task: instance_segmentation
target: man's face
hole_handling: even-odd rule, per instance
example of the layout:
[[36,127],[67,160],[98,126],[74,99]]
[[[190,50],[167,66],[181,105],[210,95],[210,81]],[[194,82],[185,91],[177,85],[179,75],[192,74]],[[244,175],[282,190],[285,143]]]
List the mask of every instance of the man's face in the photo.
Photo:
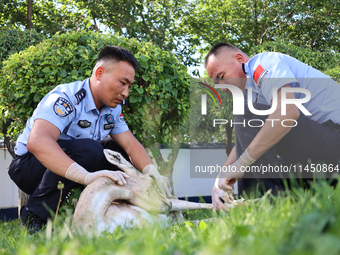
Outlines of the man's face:
[[105,63],[104,67],[100,66],[96,71],[98,84],[96,91],[96,97],[94,97],[97,109],[104,105],[113,108],[117,107],[118,104],[122,103],[125,98],[128,97],[129,91],[134,81],[135,71],[131,64],[125,61],[120,61],[118,62],[113,62]]
[[206,67],[207,72],[209,77],[213,79],[215,83],[224,84],[228,84],[235,85],[243,90],[244,90],[246,82],[246,76],[242,69],[242,65],[245,61],[241,56],[235,57],[230,56],[225,52],[220,52],[217,56],[213,55],[209,57],[209,60]]

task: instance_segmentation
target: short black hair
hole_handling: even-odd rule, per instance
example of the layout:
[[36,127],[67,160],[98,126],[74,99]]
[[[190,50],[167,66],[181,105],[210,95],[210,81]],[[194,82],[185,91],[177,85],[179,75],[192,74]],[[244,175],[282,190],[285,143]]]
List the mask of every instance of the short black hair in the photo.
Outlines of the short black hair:
[[218,55],[219,52],[221,48],[225,47],[229,49],[238,50],[239,50],[238,48],[228,43],[221,42],[216,44],[210,49],[210,50],[207,55],[205,59],[204,65],[206,68],[208,60],[211,55]]
[[99,62],[100,60],[107,61],[105,60],[125,61],[132,65],[135,70],[141,67],[134,55],[131,52],[124,48],[119,46],[105,46],[100,52],[96,62]]

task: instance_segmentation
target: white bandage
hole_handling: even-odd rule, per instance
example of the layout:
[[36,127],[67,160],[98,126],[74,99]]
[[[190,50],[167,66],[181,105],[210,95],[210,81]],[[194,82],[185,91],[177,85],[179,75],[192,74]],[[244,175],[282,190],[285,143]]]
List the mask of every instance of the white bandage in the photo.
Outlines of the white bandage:
[[74,163],[70,165],[65,174],[65,178],[66,178],[77,183],[79,183],[85,185],[86,183],[86,178],[89,173],[87,170],[75,162]]

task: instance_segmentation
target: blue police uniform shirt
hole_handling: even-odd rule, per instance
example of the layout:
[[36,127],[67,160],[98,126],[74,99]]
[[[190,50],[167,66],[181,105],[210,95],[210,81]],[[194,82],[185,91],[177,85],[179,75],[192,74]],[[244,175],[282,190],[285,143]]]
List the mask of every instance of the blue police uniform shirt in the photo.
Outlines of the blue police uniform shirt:
[[110,134],[119,134],[128,130],[128,125],[125,123],[120,104],[115,108],[103,106],[100,113],[96,108],[90,88],[89,83],[89,78],[84,81],[79,81],[67,84],[62,84],[57,86],[44,97],[38,105],[33,114],[28,120],[25,128],[23,132],[18,138],[15,150],[16,155],[23,155],[27,153],[26,144],[35,119],[43,119],[53,124],[59,129],[61,133],[59,137],[60,140],[66,140],[90,138],[99,142],[104,139]]
[[[245,94],[249,88],[252,88],[252,98],[253,102],[270,105],[273,97],[273,89],[277,91],[284,85],[289,84],[293,87],[298,87],[307,89],[311,94],[311,98],[308,102],[301,104],[312,114],[306,116],[320,124],[331,120],[335,123],[340,124],[340,105],[338,101],[340,96],[340,85],[328,76],[316,69],[292,57],[281,53],[271,52],[267,52],[258,54],[250,58],[248,62],[243,64],[243,70],[247,76],[247,80]],[[295,98],[305,98],[305,93],[294,93]]]

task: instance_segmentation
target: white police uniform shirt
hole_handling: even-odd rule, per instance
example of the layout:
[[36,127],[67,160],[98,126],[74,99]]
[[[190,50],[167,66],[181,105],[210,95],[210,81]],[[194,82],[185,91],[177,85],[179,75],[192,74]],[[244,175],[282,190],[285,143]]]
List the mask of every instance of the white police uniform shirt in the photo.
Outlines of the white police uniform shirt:
[[19,137],[14,151],[18,155],[23,155],[27,153],[26,144],[35,119],[43,119],[55,125],[61,132],[59,139],[64,140],[80,139],[89,138],[98,141],[104,140],[108,134],[119,134],[128,130],[128,125],[125,123],[120,104],[115,108],[103,106],[100,113],[96,108],[89,85],[89,78],[84,81],[79,81],[67,84],[61,84],[56,87],[45,96],[38,105],[33,114],[28,120],[25,128],[23,132]]
[[[307,89],[311,94],[311,99],[302,105],[312,114],[307,117],[321,124],[331,119],[335,123],[340,124],[340,106],[339,102],[340,92],[340,85],[325,74],[298,60],[285,54],[273,52],[267,52],[258,54],[252,57],[247,63],[243,64],[243,70],[247,77],[246,92],[248,88],[252,88],[252,98],[253,102],[270,105],[273,97],[273,87],[277,91],[284,85],[289,84],[293,87],[298,87]],[[305,93],[294,93],[296,98],[305,98]]]

